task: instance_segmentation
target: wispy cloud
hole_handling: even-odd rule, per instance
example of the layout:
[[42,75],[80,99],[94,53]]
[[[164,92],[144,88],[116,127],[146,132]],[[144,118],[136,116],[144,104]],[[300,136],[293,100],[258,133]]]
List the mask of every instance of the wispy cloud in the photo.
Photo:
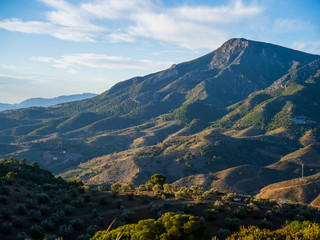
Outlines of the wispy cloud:
[[25,22],[20,19],[5,19],[0,22],[0,28],[24,33],[45,34],[64,40],[76,41],[91,42],[106,38],[114,42],[134,42],[142,39],[147,40],[154,40],[171,43],[184,47],[195,49],[200,48],[213,48],[229,37],[227,27],[240,22],[258,16],[264,9],[256,4],[245,4],[240,0],[232,0],[227,4],[220,6],[200,6],[194,7],[183,3],[177,7],[167,7],[159,0],[97,0],[87,3],[81,3],[77,5],[71,4],[64,0],[39,0],[43,3],[53,9],[45,13],[46,21],[31,21]]
[[47,82],[46,80],[36,76],[26,75],[16,75],[4,74],[0,73],[0,84],[1,86],[8,85],[15,85],[19,83],[24,84],[43,84]]
[[281,32],[294,32],[307,30],[311,30],[313,27],[310,23],[306,22],[296,19],[277,19],[274,24],[275,30]]
[[165,62],[157,62],[149,60],[138,60],[134,59],[115,56],[109,56],[102,54],[84,53],[78,54],[62,56],[61,58],[41,57],[32,57],[32,60],[40,62],[48,63],[52,63],[54,67],[61,68],[70,68],[83,66],[88,67],[94,68],[117,69],[156,69],[168,67],[173,63]]

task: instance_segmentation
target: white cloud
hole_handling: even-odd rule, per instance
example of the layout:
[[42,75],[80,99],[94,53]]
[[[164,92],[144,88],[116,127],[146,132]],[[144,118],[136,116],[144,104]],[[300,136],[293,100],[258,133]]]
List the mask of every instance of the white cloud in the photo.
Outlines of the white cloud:
[[168,67],[173,63],[163,62],[156,62],[149,60],[139,60],[128,58],[113,56],[109,56],[102,54],[84,53],[80,53],[82,54],[67,55],[60,58],[42,57],[32,57],[32,60],[40,62],[49,63],[53,63],[53,66],[59,68],[66,68],[83,66],[88,67],[94,68],[117,69],[156,69]]
[[16,69],[16,66],[3,64],[0,64],[0,67],[3,69]]
[[129,15],[133,23],[126,29],[109,34],[109,38],[113,41],[123,41],[132,42],[139,39],[149,39],[172,43],[184,47],[192,49],[204,48],[208,48],[212,49],[218,47],[221,43],[227,39],[229,34],[225,25],[232,25],[236,22],[240,22],[247,19],[254,17],[261,13],[263,9],[255,5],[245,6],[241,0],[236,0],[225,6],[214,7],[206,6],[193,7],[184,5],[184,6],[173,8],[158,8],[157,10],[141,12],[141,11],[136,14]]
[[229,37],[228,29],[236,23],[242,22],[257,16],[264,10],[256,4],[245,4],[240,0],[232,0],[227,4],[220,6],[191,6],[184,3],[177,7],[167,7],[159,0],[97,0],[76,5],[71,4],[64,0],[39,0],[53,9],[45,14],[47,22],[35,21],[24,22],[18,19],[7,19],[0,21],[0,28],[26,33],[47,34],[62,40],[90,42],[96,41],[100,38],[107,38],[111,41],[116,42],[134,42],[142,39],[149,40],[155,40],[169,43],[193,49],[206,48],[215,48]]
[[43,84],[47,82],[45,79],[40,78],[36,76],[26,75],[18,75],[4,74],[0,73],[0,85],[14,85],[18,83],[27,84]]
[[283,32],[294,32],[308,30],[312,29],[313,27],[310,23],[306,22],[296,19],[277,19],[274,24],[275,28],[276,31]]

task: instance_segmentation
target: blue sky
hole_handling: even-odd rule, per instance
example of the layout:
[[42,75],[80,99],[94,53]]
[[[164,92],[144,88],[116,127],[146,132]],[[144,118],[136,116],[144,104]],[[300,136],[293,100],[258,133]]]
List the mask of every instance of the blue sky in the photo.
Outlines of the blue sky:
[[184,1],[172,0],[0,0],[0,103],[15,103],[33,97],[50,97],[87,92],[101,93],[120,81],[168,68],[174,63],[178,63],[196,58],[217,48],[227,40],[234,37],[242,37],[254,40],[268,42],[320,55],[320,0],[188,0]]

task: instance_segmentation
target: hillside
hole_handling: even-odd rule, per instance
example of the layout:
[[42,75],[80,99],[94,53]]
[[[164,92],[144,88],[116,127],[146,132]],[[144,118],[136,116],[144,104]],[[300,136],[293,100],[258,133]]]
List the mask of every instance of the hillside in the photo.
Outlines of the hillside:
[[198,184],[207,188],[214,187],[222,191],[255,194],[268,185],[298,177],[301,158],[305,163],[305,176],[311,175],[320,169],[316,158],[319,154],[318,145],[320,141],[320,100],[319,96],[320,84],[320,56],[306,53],[271,44],[243,39],[230,39],[215,51],[192,61],[172,65],[169,69],[141,77],[136,77],[119,83],[96,97],[77,102],[67,103],[45,108],[31,108],[0,112],[0,156],[7,158],[11,156],[18,158],[25,157],[30,161],[37,161],[40,166],[69,179],[77,177],[87,184],[96,185],[117,182],[124,183],[128,182],[141,183],[157,172],[165,175],[170,183],[174,182],[178,185],[191,185]]

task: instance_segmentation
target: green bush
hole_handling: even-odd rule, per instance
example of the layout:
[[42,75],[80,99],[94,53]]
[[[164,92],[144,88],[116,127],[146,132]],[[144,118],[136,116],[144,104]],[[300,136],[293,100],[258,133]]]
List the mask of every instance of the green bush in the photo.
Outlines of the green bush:
[[40,238],[44,236],[44,233],[45,231],[41,226],[37,225],[32,225],[29,229],[30,236],[36,238]]
[[12,223],[8,222],[3,222],[1,226],[1,232],[5,234],[7,234],[11,233],[12,229],[13,228]]
[[59,234],[63,237],[67,238],[71,237],[72,233],[73,235],[74,230],[72,226],[70,225],[62,224],[64,225],[60,225],[59,228]]
[[208,209],[204,211],[204,217],[206,221],[212,221],[216,218],[217,214],[217,211],[213,209]]
[[27,215],[32,221],[37,222],[42,218],[41,212],[38,210],[33,210],[35,209],[31,210],[30,210]]
[[98,231],[99,227],[96,225],[91,225],[87,227],[87,234],[91,236],[96,235],[94,234]]
[[261,219],[263,220],[260,220],[258,224],[259,228],[264,229],[269,229],[273,227],[273,226],[272,222],[269,221],[265,219]]
[[240,224],[240,220],[237,218],[232,218],[229,217],[225,218],[224,222],[226,227],[231,230],[237,230]]
[[93,236],[92,240],[97,240],[104,239],[108,240],[115,239],[119,233],[123,233],[121,240],[138,239],[156,239],[163,240],[167,239],[184,240],[192,239],[205,240],[209,239],[209,235],[206,229],[204,224],[199,217],[188,215],[182,214],[166,213],[157,220],[153,219],[142,220],[135,224],[130,224],[122,226],[118,228],[107,233],[104,231],[99,231]]
[[5,195],[0,195],[0,203],[3,204],[7,204],[8,202],[8,197]]
[[10,193],[10,188],[6,186],[1,186],[0,189],[0,194],[7,195],[11,194]]
[[241,218],[245,218],[247,215],[247,213],[244,207],[240,206],[234,210],[233,215],[234,217]]
[[158,185],[163,186],[164,183],[165,185],[166,177],[160,174],[155,174],[151,176],[151,182],[155,185],[160,184]]
[[55,224],[51,218],[47,219],[46,219],[40,222],[40,226],[46,230],[53,230],[55,228]]
[[40,205],[39,209],[42,215],[45,216],[49,216],[51,212],[51,208],[47,205]]
[[72,229],[79,230],[83,227],[84,223],[80,218],[74,218],[76,219],[72,219],[70,222],[70,225],[74,228]]
[[49,199],[50,200],[48,195],[44,193],[40,193],[36,195],[36,198],[39,204],[45,204],[49,203]]
[[18,232],[16,239],[17,240],[21,240],[30,239],[30,237],[27,233],[23,232],[19,233]]
[[99,199],[99,205],[105,206],[106,204],[107,206],[108,201],[106,197],[104,196],[100,196]]
[[84,234],[80,235],[77,239],[78,240],[90,240],[91,236],[88,234]]
[[16,228],[22,228],[24,224],[24,219],[21,217],[17,217],[12,220],[12,225]]
[[11,218],[13,214],[14,213],[10,210],[12,209],[7,208],[3,208],[2,211],[2,217],[6,220],[11,220]]

